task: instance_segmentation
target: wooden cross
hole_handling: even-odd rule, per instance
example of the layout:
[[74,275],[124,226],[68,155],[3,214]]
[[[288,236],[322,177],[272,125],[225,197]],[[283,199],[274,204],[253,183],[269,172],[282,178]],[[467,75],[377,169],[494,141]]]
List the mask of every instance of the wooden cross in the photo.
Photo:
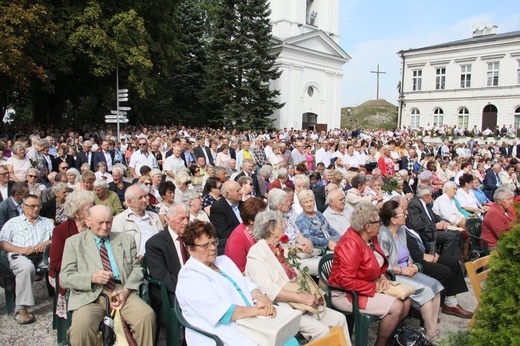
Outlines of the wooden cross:
[[377,64],[377,70],[375,71],[370,71],[370,73],[375,73],[377,76],[377,85],[376,100],[380,99],[379,98],[379,75],[382,74],[386,74],[386,72],[383,72],[379,70],[379,64]]

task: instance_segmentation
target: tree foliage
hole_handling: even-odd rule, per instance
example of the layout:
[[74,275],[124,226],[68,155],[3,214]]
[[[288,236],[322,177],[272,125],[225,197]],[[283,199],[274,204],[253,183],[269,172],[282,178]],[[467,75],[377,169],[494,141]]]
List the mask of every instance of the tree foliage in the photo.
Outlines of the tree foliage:
[[10,107],[32,113],[34,122],[46,124],[102,122],[104,114],[115,106],[115,70],[119,67],[120,87],[129,89],[131,110],[129,117],[132,122],[179,124],[201,126],[214,119],[213,124],[230,126],[232,121],[252,127],[262,128],[269,124],[269,117],[280,105],[273,101],[278,93],[269,89],[269,81],[280,77],[274,66],[275,57],[269,54],[270,37],[269,8],[266,0],[152,0],[146,1],[128,0],[73,2],[62,0],[21,0],[1,3],[0,8],[0,112]]
[[498,252],[494,254],[489,266],[492,270],[485,283],[485,288],[482,294],[480,303],[472,333],[470,335],[469,345],[520,345],[520,329],[517,324],[520,319],[520,311],[518,307],[520,303],[520,225],[516,225],[513,229],[502,236],[498,244]]

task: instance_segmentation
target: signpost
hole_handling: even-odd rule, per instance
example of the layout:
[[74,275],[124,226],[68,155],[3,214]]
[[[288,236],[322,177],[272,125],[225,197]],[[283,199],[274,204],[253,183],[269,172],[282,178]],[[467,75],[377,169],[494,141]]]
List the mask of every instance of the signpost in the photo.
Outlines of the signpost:
[[128,102],[128,89],[119,89],[119,83],[118,64],[116,67],[116,110],[111,110],[111,114],[105,116],[105,123],[117,123],[117,141],[120,142],[120,124],[128,123],[127,112],[131,110],[131,107],[123,106],[120,105],[121,102]]

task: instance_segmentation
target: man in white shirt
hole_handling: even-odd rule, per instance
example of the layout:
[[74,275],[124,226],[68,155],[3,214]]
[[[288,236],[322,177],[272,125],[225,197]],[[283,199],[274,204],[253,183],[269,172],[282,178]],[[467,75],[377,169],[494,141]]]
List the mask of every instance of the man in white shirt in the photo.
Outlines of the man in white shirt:
[[323,213],[323,215],[333,229],[334,228],[342,236],[350,226],[350,215],[352,211],[351,207],[345,208],[346,202],[344,193],[341,190],[337,189],[332,191],[328,195],[328,207]]
[[163,171],[166,175],[168,181],[174,181],[175,176],[180,169],[186,168],[185,161],[181,158],[181,154],[182,150],[181,146],[177,145],[172,148],[172,155],[167,158],[164,162],[163,167]]
[[125,191],[125,201],[128,209],[114,217],[112,227],[112,232],[126,232],[134,237],[137,249],[139,260],[141,260],[145,253],[145,244],[151,237],[163,229],[162,224],[157,214],[146,210],[148,206],[148,193],[141,187],[137,185],[132,185]]
[[151,168],[151,169],[158,168],[158,164],[156,159],[154,155],[148,149],[148,141],[144,138],[140,138],[138,142],[138,150],[132,153],[130,160],[129,166],[129,170],[133,178],[137,179],[141,176],[140,172],[140,168],[145,165]]
[[321,148],[316,151],[315,158],[316,164],[320,163],[320,162],[324,164],[326,168],[327,167],[331,164],[330,163],[332,155],[330,151],[329,150],[329,142],[327,141],[323,141]]

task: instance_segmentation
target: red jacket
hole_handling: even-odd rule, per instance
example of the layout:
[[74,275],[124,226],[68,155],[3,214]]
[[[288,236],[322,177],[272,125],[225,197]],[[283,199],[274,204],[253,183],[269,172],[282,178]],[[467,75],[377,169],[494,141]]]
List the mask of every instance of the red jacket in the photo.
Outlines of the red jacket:
[[506,214],[502,208],[495,203],[493,203],[483,219],[481,237],[488,242],[489,247],[497,247],[498,238],[504,233],[511,229],[511,224],[516,218],[516,214],[515,210],[511,207]]
[[[331,272],[329,279],[330,284],[357,292],[359,296],[359,308],[362,309],[366,308],[368,297],[373,297],[376,292],[376,286],[375,282],[381,275],[385,273],[388,267],[388,261],[381,248],[378,241],[377,236],[372,238],[376,250],[384,257],[385,261],[381,268],[372,250],[359,235],[359,234],[350,227],[345,234],[341,237],[334,250],[334,254]],[[350,295],[346,296],[351,300]]]
[[[74,235],[79,233],[75,221],[69,219],[54,228],[52,238],[52,244],[51,242],[49,257],[50,255],[50,264],[51,270],[49,270],[49,277],[57,278],[59,273],[61,269],[61,264],[64,250],[65,242],[70,236]],[[65,295],[66,291],[60,287],[59,290],[62,295]]]
[[241,272],[244,272],[246,267],[247,257],[249,250],[256,242],[256,241],[245,227],[244,223],[240,223],[231,233],[226,243],[225,251],[225,255],[229,257],[237,266]]

